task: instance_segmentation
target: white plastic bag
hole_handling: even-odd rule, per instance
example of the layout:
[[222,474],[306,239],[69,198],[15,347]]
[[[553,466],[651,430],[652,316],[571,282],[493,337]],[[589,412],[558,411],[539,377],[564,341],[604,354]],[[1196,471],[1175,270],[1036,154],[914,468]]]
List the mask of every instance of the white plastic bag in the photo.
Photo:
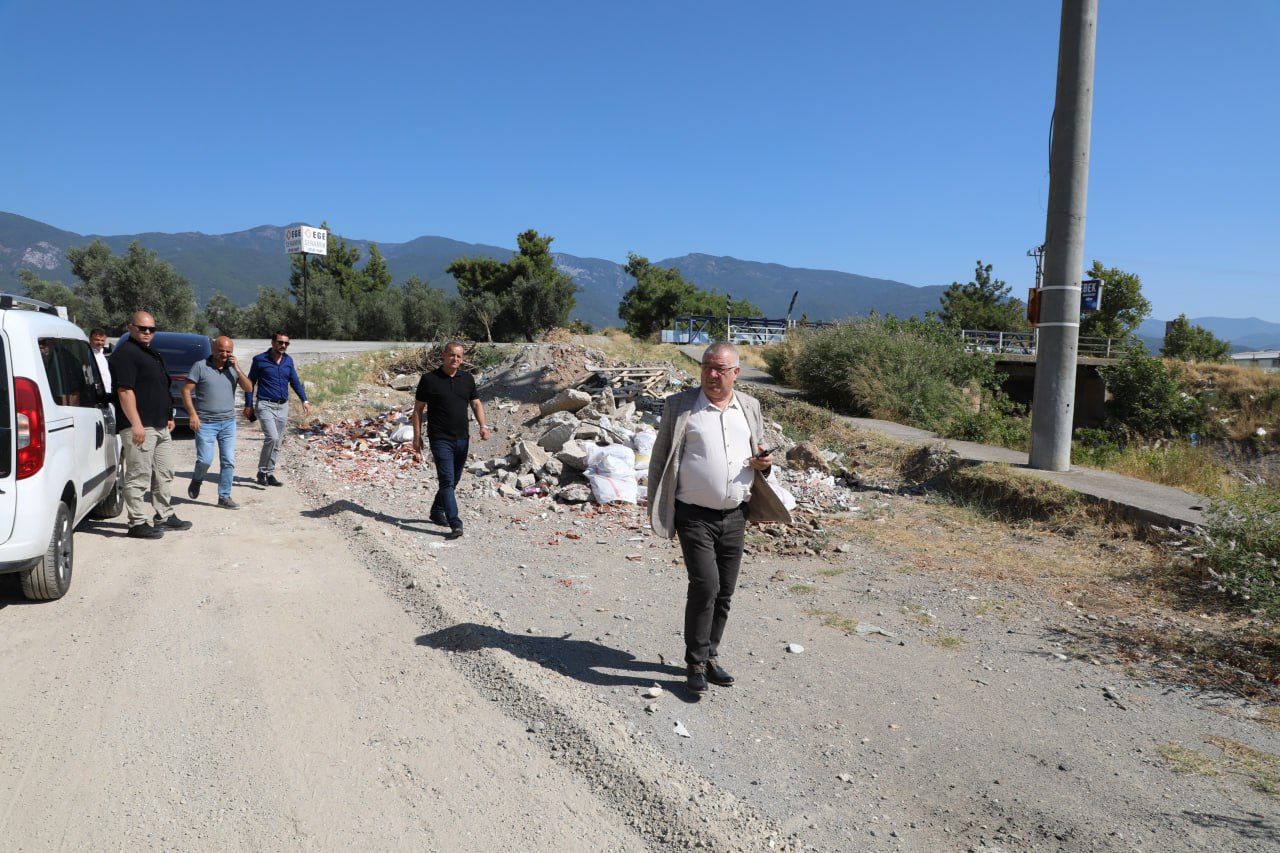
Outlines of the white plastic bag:
[[397,443],[406,443],[411,441],[413,437],[413,429],[411,424],[401,424],[391,433],[390,440]]
[[656,432],[649,430],[643,430],[635,433],[631,439],[631,444],[635,451],[635,468],[639,477],[647,475],[652,449],[656,441]]
[[602,504],[616,502],[637,503],[637,482],[635,474],[635,454],[631,448],[620,444],[588,447],[586,458],[586,474],[596,501]]

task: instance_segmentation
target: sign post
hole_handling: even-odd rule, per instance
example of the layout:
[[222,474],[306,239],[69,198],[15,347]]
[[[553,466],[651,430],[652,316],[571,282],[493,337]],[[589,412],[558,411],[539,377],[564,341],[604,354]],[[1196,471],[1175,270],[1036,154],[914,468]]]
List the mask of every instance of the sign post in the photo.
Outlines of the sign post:
[[328,231],[303,225],[287,228],[285,232],[286,254],[302,254],[302,262],[304,323],[304,337],[309,338],[308,273],[307,264],[307,254],[327,256]]

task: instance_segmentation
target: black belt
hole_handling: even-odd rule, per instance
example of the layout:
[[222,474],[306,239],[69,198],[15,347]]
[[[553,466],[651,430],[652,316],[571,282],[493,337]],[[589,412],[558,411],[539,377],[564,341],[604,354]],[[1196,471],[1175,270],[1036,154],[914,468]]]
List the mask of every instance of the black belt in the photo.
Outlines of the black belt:
[[263,398],[259,398],[259,402],[269,402],[279,404],[283,404],[288,402],[288,398],[280,399]]
[[688,509],[705,516],[713,516],[726,517],[735,513],[742,511],[747,504],[745,502],[729,509],[711,508],[700,505],[687,503],[677,499],[675,503]]

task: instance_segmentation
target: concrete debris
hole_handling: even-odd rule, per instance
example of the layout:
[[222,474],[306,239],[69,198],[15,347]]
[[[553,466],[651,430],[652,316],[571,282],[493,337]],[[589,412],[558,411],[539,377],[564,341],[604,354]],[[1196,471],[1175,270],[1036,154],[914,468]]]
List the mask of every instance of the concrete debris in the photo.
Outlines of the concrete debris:
[[[619,445],[634,450],[634,503],[608,505],[649,535],[644,504],[649,458],[665,397],[689,385],[693,378],[671,365],[607,365],[604,354],[577,344],[548,343],[517,346],[506,359],[476,375],[492,435],[483,443],[473,434],[467,474],[459,485],[460,493],[497,496],[544,512],[595,513],[603,512],[588,483],[588,455],[606,446]],[[413,391],[422,372],[439,366],[433,347],[405,352],[382,372],[378,398],[386,398],[391,387],[403,391],[403,401],[377,416],[326,423],[315,419],[301,430],[308,447],[322,458],[337,480],[352,485],[379,484],[402,488],[433,489],[435,474],[429,452],[415,460],[409,442]],[[779,459],[795,460],[774,466],[773,479],[795,499],[795,526],[762,525],[748,543],[748,553],[772,552],[782,555],[817,554],[835,549],[848,553],[849,544],[829,541],[822,524],[823,515],[858,512],[867,495],[851,490],[865,485],[849,473],[857,464],[807,445],[794,446],[776,422],[766,421],[765,440]]]

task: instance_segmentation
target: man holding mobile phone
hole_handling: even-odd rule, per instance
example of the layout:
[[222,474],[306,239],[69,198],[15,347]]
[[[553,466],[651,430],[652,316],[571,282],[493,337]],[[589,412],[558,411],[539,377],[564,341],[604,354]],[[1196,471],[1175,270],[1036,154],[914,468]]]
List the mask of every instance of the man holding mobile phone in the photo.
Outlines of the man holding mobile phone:
[[198,498],[204,476],[212,465],[214,448],[218,448],[219,464],[218,506],[227,509],[238,509],[239,505],[230,497],[234,476],[234,448],[237,433],[235,403],[235,393],[237,386],[248,394],[252,386],[247,376],[240,370],[234,354],[234,344],[231,338],[221,335],[215,340],[211,355],[203,361],[195,363],[188,373],[183,389],[183,402],[189,417],[189,426],[195,432],[196,462],[187,495],[193,500]]
[[655,533],[666,538],[678,537],[689,579],[684,618],[688,688],[697,695],[708,690],[708,683],[730,686],[736,680],[719,663],[719,651],[739,573],[747,520],[791,522],[790,514],[764,478],[772,463],[771,451],[763,445],[764,425],[758,400],[733,388],[740,369],[738,352],[731,342],[718,342],[707,348],[701,362],[701,388],[690,388],[666,398],[660,428],[651,454],[648,481],[650,519]]

